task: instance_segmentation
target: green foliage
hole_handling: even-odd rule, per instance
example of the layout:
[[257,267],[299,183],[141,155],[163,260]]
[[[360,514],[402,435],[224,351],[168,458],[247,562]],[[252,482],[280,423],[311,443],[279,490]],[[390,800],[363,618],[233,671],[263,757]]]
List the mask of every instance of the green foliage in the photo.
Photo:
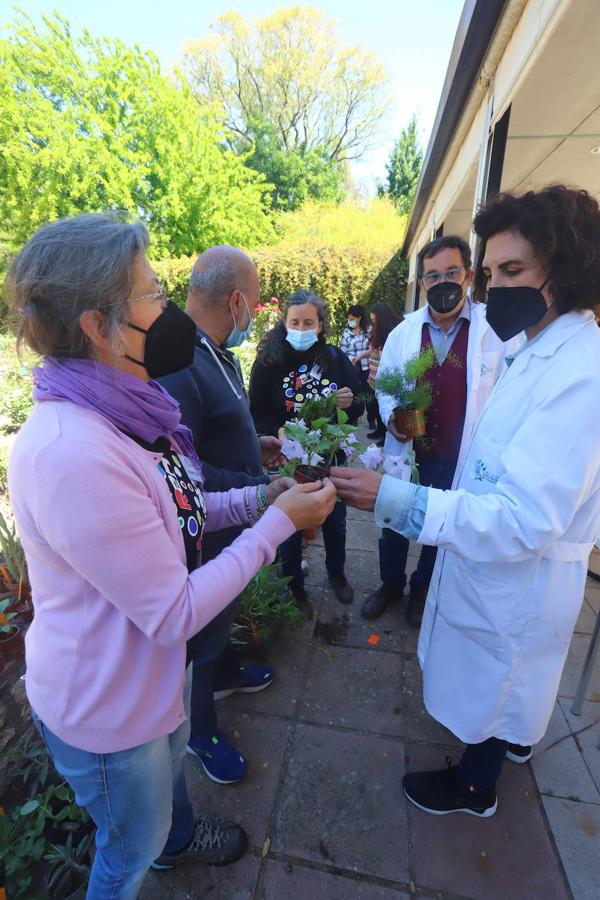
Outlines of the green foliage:
[[245,341],[242,345],[232,350],[232,351],[238,359],[242,372],[244,383],[247,390],[249,383],[251,370],[256,356],[256,343],[253,341]]
[[11,620],[15,617],[16,613],[14,612],[6,612],[11,602],[11,598],[9,597],[0,600],[0,633],[10,634],[13,630],[14,626],[11,624]]
[[333,462],[335,455],[344,450],[348,458],[366,449],[356,439],[355,435],[359,428],[348,424],[348,416],[345,411],[337,407],[335,394],[328,397],[311,399],[304,402],[301,413],[302,418],[296,421],[287,422],[284,427],[284,434],[288,441],[288,450],[285,443],[283,450],[289,462],[298,464],[304,457],[309,466],[323,462],[329,467]]
[[306,399],[302,406],[300,417],[309,428],[318,428],[317,421],[323,419],[328,422],[336,415],[337,409],[337,399],[335,393],[328,396],[322,396]]
[[240,631],[245,628],[255,638],[260,638],[274,622],[279,622],[294,627],[303,623],[304,617],[292,600],[287,587],[291,579],[280,575],[278,565],[274,564],[262,567],[250,581],[242,593],[242,601],[233,632],[235,641],[240,643]]
[[57,900],[71,894],[77,886],[85,884],[89,878],[90,868],[90,850],[94,841],[94,833],[89,833],[84,835],[80,841],[74,845],[73,841],[74,835],[70,833],[64,845],[52,845],[49,851],[45,854],[45,858],[53,866],[47,883],[50,897],[57,898]]
[[399,212],[403,214],[408,214],[412,205],[423,162],[423,153],[418,140],[416,116],[413,115],[408,125],[401,133],[391,152],[386,168],[387,172],[387,185],[379,188],[380,195],[387,193],[393,200]]
[[335,165],[362,155],[375,133],[388,104],[386,97],[387,75],[375,58],[358,47],[341,48],[335,23],[310,6],[285,8],[250,23],[240,13],[230,12],[218,17],[212,25],[212,34],[187,46],[182,64],[188,81],[201,104],[214,103],[219,107],[222,124],[227,129],[230,145],[239,152],[254,148],[254,163],[274,181],[276,196],[294,199],[299,184],[304,183],[311,190],[323,190],[322,178],[313,183],[315,161],[329,162]]
[[156,255],[194,253],[216,243],[227,242],[249,246],[269,239],[273,233],[268,211],[269,197],[264,178],[245,166],[244,159],[224,147],[218,122],[208,106],[201,109],[181,75],[166,79],[155,56],[112,39],[96,39],[86,31],[76,39],[67,20],[57,16],[43,19],[43,29],[21,12],[0,41],[0,249],[16,249],[44,222],[84,211],[125,209],[148,222]]
[[252,333],[253,342],[259,343],[265,333],[275,326],[281,317],[281,307],[280,302],[277,297],[273,297],[264,303],[260,304],[256,307]]
[[363,202],[348,200],[341,204],[307,201],[299,210],[282,214],[278,218],[276,224],[281,243],[289,247],[298,246],[316,248],[323,247],[348,247],[387,253],[390,257],[402,243],[406,225],[406,217],[399,216],[393,202],[386,196]]
[[28,582],[27,567],[24,552],[19,538],[17,534],[14,522],[9,523],[0,509],[0,551],[5,565],[14,583],[18,584],[21,580],[26,583]]
[[2,386],[0,393],[0,434],[10,434],[16,432],[25,421],[33,405],[32,392],[31,369],[40,360],[32,354],[24,354],[22,358],[17,357],[14,337],[9,334],[0,334],[0,382]]
[[437,364],[435,354],[432,347],[428,347],[408,360],[403,367],[386,370],[378,375],[375,381],[375,389],[393,398],[398,408],[404,410],[419,410],[426,411],[432,403],[432,383],[424,378],[427,372]]

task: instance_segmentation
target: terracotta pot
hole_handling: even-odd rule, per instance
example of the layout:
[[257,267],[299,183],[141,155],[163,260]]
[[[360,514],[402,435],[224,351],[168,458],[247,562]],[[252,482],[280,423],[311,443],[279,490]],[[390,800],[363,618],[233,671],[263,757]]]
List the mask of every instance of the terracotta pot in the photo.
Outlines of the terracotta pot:
[[24,647],[22,634],[18,625],[13,625],[10,633],[0,632],[0,651],[7,657],[16,657],[22,655]]
[[411,439],[425,435],[426,431],[425,413],[421,410],[403,410],[398,408],[394,410],[394,423],[399,433],[407,436],[407,438]]
[[300,465],[296,467],[294,475],[295,481],[300,484],[312,483],[323,479],[329,476],[330,472],[330,468],[327,466],[314,466]]
[[313,526],[312,528],[304,529],[303,534],[305,542],[309,542],[315,540],[317,533],[317,528]]

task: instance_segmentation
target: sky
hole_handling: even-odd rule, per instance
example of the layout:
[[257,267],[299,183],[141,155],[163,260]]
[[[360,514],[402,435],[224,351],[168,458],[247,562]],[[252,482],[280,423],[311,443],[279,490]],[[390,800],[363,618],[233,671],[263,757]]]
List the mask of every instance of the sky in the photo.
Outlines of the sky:
[[[352,170],[355,181],[371,192],[376,181],[385,179],[385,163],[395,140],[414,112],[418,117],[423,147],[425,148],[433,124],[450,54],[464,0],[316,0],[312,4],[327,17],[338,21],[343,46],[357,45],[375,54],[388,70],[393,104],[387,119],[380,129],[377,144],[361,161],[353,163]],[[173,66],[186,40],[204,37],[215,17],[233,8],[248,17],[262,17],[279,8],[295,5],[292,1],[238,0],[167,0],[163,2],[148,0],[20,0],[18,6],[37,21],[41,15],[57,10],[77,28],[86,28],[94,35],[115,37],[130,45],[137,44],[156,53],[166,70]],[[0,0],[0,29],[15,16],[15,8],[9,0]]]

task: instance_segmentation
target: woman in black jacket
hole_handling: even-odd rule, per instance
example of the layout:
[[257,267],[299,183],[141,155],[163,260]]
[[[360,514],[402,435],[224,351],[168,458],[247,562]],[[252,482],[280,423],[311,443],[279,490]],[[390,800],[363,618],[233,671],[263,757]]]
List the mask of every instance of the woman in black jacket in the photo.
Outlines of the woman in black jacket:
[[[258,434],[276,435],[287,421],[301,417],[302,405],[306,399],[336,393],[338,406],[347,411],[351,425],[356,423],[364,408],[364,401],[357,399],[361,388],[359,372],[340,349],[326,342],[327,310],[323,300],[308,290],[300,290],[291,295],[284,304],[282,321],[266,334],[260,344],[250,378],[249,395],[252,415]],[[346,529],[346,504],[340,501],[323,525],[323,536],[329,580],[338,599],[343,603],[353,602],[353,591],[344,574]],[[300,608],[312,616],[312,608],[306,595],[301,567],[302,534],[298,531],[280,547],[284,575],[291,577],[290,587]]]

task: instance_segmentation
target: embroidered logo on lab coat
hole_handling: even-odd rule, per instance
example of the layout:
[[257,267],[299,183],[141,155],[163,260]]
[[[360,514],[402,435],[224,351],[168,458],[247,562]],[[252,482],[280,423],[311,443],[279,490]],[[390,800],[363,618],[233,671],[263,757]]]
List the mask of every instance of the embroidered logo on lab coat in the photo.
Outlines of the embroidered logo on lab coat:
[[478,458],[475,463],[474,472],[474,480],[484,482],[488,482],[495,485],[498,481],[500,476],[494,474],[489,471],[484,461],[480,458]]

